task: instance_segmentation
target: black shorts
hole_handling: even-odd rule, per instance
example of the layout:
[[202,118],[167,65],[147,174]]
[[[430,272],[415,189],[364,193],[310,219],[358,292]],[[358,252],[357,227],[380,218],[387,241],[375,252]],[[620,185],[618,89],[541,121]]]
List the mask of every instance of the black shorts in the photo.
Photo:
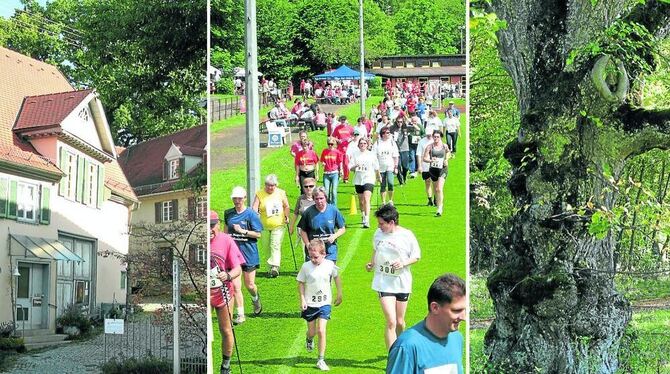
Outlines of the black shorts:
[[242,271],[246,273],[249,273],[255,271],[260,268],[260,265],[251,265],[251,266],[244,264],[242,264],[241,267]]
[[439,178],[444,178],[445,180],[448,174],[448,168],[444,168],[440,169],[431,167],[429,170],[430,177],[433,182],[437,182]]
[[380,298],[383,297],[387,297],[392,296],[396,298],[396,301],[401,302],[407,302],[409,298],[410,294],[408,293],[396,293],[378,292]]
[[359,185],[354,185],[356,193],[361,194],[365,191],[368,191],[373,192],[374,188],[374,184],[371,184],[367,183],[369,184]]
[[425,171],[421,174],[423,181],[427,180],[431,178],[430,176],[430,172],[426,171]]
[[307,171],[305,171],[299,170],[299,175],[300,179],[309,178],[307,177],[315,178],[315,170]]

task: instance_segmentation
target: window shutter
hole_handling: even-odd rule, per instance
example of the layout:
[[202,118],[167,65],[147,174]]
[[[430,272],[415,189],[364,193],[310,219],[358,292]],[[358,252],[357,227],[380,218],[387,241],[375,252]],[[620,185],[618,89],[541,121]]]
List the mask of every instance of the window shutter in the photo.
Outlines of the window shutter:
[[83,180],[83,190],[82,201],[84,204],[88,204],[89,200],[90,188],[90,179],[89,181],[90,175],[89,177],[90,169],[90,162],[88,159],[84,159],[83,165],[84,163]]
[[8,182],[8,178],[0,178],[0,217],[5,217],[7,216],[8,206]]
[[41,196],[40,213],[41,211],[40,218],[40,223],[48,225],[50,222],[50,188],[46,186],[41,186]]
[[163,160],[163,180],[165,180],[169,179],[169,164],[167,160]]
[[178,173],[178,177],[183,177],[185,172],[185,158],[183,157],[179,159]]
[[162,223],[162,204],[161,202],[157,202],[156,204],[155,202],[155,223]]
[[172,199],[173,205],[173,214],[172,221],[175,221],[179,219],[179,212],[178,205],[178,201],[179,200],[175,199],[173,201]]
[[18,182],[12,179],[9,184],[10,185],[9,192],[9,200],[7,218],[17,218],[17,200]]
[[195,218],[196,214],[196,209],[195,198],[191,197],[189,197],[188,200],[188,220],[192,220]]
[[189,263],[194,264],[196,263],[197,259],[197,250],[198,248],[197,244],[189,244],[189,255],[188,260],[189,258]]
[[[60,147],[59,162],[59,167],[63,172],[67,173],[69,169],[69,160],[67,152],[64,147]],[[59,185],[59,195],[65,196],[69,179],[73,176],[66,175],[61,178]]]
[[104,165],[99,165],[97,169],[98,171],[97,197],[96,204],[97,209],[101,209],[104,201],[104,192],[105,188],[104,184],[105,176],[105,170]]
[[84,171],[85,165],[84,158],[78,155],[77,160],[77,164],[76,187],[76,202],[83,202],[83,193],[85,184],[84,177]]

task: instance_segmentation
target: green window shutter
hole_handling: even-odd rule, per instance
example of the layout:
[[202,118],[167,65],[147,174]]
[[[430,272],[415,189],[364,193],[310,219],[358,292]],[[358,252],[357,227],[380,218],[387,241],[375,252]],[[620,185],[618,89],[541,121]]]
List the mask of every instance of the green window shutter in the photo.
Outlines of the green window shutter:
[[173,204],[173,216],[172,221],[180,220],[179,219],[179,214],[178,201],[179,200],[176,199],[172,200]]
[[83,189],[82,202],[86,204],[88,204],[89,200],[90,188],[89,176],[90,170],[90,162],[88,159],[84,159],[83,185]]
[[[59,158],[59,167],[63,172],[68,173],[69,167],[69,158],[66,150],[64,147],[60,147]],[[66,175],[61,178],[59,185],[59,195],[65,196],[67,188],[68,180],[73,176]]]
[[7,216],[8,206],[8,182],[8,178],[0,178],[0,217],[5,217]]
[[97,196],[96,207],[100,209],[102,208],[102,205],[104,201],[104,184],[105,170],[104,165],[100,165],[97,169],[98,169],[98,175]]
[[180,178],[184,176],[185,170],[185,158],[183,157],[179,159],[178,173],[178,177]]
[[10,218],[17,218],[17,198],[18,186],[18,182],[14,180],[10,181],[9,198],[8,210],[7,217]]
[[41,211],[40,218],[40,223],[48,225],[50,222],[50,205],[49,207],[50,199],[50,188],[46,186],[42,186],[41,189],[42,190],[41,197],[41,202],[40,207]]
[[158,202],[156,203],[155,204],[155,223],[162,223],[162,202]]
[[169,178],[169,163],[165,160],[163,160],[163,180],[168,180]]
[[85,159],[79,155],[77,158],[77,164],[76,187],[76,202],[83,202],[84,185],[85,187],[84,177]]

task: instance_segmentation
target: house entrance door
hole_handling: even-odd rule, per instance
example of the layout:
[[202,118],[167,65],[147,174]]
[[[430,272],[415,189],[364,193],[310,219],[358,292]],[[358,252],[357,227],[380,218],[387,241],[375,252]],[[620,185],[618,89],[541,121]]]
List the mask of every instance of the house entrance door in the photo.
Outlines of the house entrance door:
[[20,274],[17,279],[16,300],[17,308],[16,313],[17,327],[20,329],[39,329],[46,328],[46,324],[48,316],[48,267],[46,264],[24,263],[19,262],[18,267]]

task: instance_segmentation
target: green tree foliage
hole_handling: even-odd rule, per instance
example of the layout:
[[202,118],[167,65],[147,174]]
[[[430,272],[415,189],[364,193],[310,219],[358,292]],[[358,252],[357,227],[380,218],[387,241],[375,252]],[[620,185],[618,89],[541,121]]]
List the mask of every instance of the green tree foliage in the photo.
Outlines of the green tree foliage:
[[205,116],[199,100],[205,91],[206,23],[206,2],[202,0],[167,2],[156,0],[138,2],[131,0],[113,0],[102,2],[91,0],[56,0],[43,7],[33,0],[26,0],[26,11],[19,12],[5,22],[10,25],[4,44],[10,48],[48,62],[57,64],[76,86],[96,88],[101,96],[117,144],[126,145],[199,124]]
[[396,40],[400,54],[451,54],[460,52],[461,44],[461,37],[465,38],[464,28],[465,4],[463,0],[413,0],[403,2],[393,16],[395,27]]

